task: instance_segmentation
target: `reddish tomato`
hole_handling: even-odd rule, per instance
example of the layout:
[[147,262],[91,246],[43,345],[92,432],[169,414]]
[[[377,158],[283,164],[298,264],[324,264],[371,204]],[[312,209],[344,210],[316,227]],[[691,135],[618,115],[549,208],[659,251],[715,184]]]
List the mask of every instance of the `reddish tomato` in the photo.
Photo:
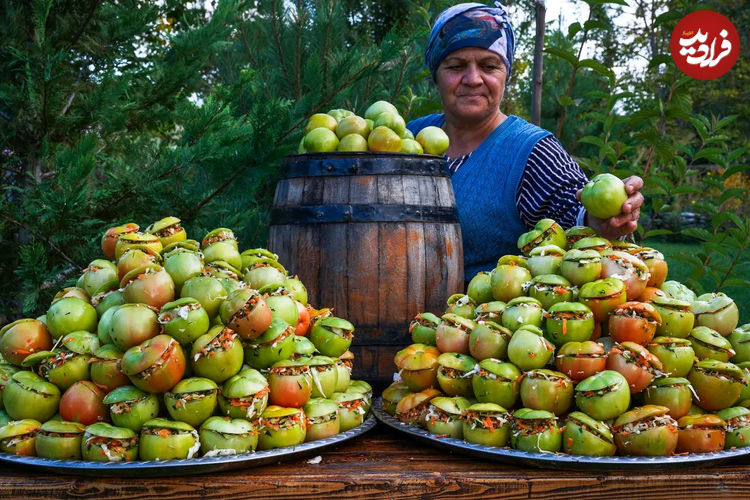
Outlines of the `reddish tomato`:
[[649,270],[650,276],[647,283],[647,287],[661,287],[665,280],[668,273],[668,265],[662,253],[652,248],[645,247],[634,253],[637,256],[646,264]]
[[649,272],[648,267],[637,257],[625,252],[615,250],[607,254],[602,257],[602,266],[601,277],[616,277],[620,279],[624,282],[626,289],[627,300],[633,300],[642,294],[648,284]]
[[610,277],[586,283],[581,287],[579,295],[579,301],[589,307],[593,313],[596,322],[604,322],[608,320],[609,313],[619,305],[627,301],[626,287],[624,282],[614,277]]
[[107,229],[101,240],[101,248],[105,256],[110,260],[115,260],[115,246],[121,234],[130,233],[138,231],[139,227],[137,224],[131,223],[124,224],[126,225],[112,227]]
[[568,342],[561,347],[555,361],[556,366],[559,371],[565,374],[574,381],[578,382],[594,374],[605,370],[607,361],[607,356],[603,347],[599,344],[593,341],[586,341],[582,342]]
[[647,285],[655,287],[661,286],[665,280],[668,272],[668,264],[663,260],[658,261],[653,261],[655,262],[646,261],[647,266],[649,267],[650,273],[650,277]]
[[591,341],[595,341],[599,339],[601,337],[602,333],[602,323],[595,321],[594,330],[589,340]]
[[298,312],[298,322],[295,328],[295,335],[303,336],[307,336],[309,330],[310,322],[310,313],[307,307],[300,302],[295,300],[297,306]]
[[614,345],[608,354],[606,368],[609,370],[613,370],[618,372],[624,376],[628,382],[631,394],[639,392],[646,388],[654,379],[657,371],[662,370],[662,365],[658,358],[645,349],[643,346],[630,342]]
[[121,370],[120,363],[121,359],[105,359],[93,358],[90,362],[90,374],[92,382],[106,393],[110,392],[116,388],[121,386],[130,385],[130,380]]
[[310,398],[312,390],[313,379],[309,366],[305,364],[305,360],[283,360],[274,364],[270,369],[268,377],[269,389],[269,402],[274,405],[289,407],[300,408],[306,404]]
[[677,453],[708,453],[721,451],[724,449],[726,433],[725,428],[726,424],[722,419],[715,415],[708,414],[706,415],[687,415],[679,419],[678,423],[679,427],[678,438],[678,442],[676,450]]
[[109,421],[109,412],[107,407],[103,402],[104,392],[93,383],[89,381],[78,381],[69,387],[62,396],[59,406],[59,411],[63,421],[78,422],[85,425],[90,425],[97,422]]
[[608,328],[608,332],[615,342],[621,342],[630,341],[644,346],[652,340],[657,326],[661,325],[661,318],[659,314],[651,304],[643,302],[626,302],[613,310],[609,317]]
[[6,361],[20,367],[22,362],[29,354],[52,349],[52,338],[45,325],[41,320],[27,318],[18,320],[5,326],[0,332],[0,352]]
[[475,322],[450,313],[445,315],[436,330],[436,345],[441,352],[451,352],[465,354],[469,354],[469,346],[470,334]]
[[168,391],[182,379],[186,368],[186,359],[179,343],[170,336],[162,334],[157,336],[129,349],[124,353],[121,363],[121,369],[130,379],[133,384],[140,389],[147,392],[155,393]]
[[651,286],[647,286],[644,290],[642,294],[635,300],[642,302],[646,302],[651,303],[654,297],[667,297],[666,293],[660,289],[656,287]]

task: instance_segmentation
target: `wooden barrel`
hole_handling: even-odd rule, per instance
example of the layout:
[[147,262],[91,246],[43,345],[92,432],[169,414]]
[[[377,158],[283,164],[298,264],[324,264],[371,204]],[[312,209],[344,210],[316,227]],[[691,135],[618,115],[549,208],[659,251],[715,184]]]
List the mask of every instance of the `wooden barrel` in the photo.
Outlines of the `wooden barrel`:
[[411,342],[407,327],[416,314],[427,311],[442,314],[450,295],[463,289],[463,251],[454,195],[445,159],[436,156],[387,153],[327,153],[296,155],[285,157],[285,178],[277,184],[269,234],[269,249],[279,255],[279,261],[293,274],[297,274],[308,289],[310,303],[315,307],[333,307],[336,316],[348,319],[355,325],[355,337],[351,350],[355,355],[353,376],[381,384],[390,379],[395,369],[393,354]]

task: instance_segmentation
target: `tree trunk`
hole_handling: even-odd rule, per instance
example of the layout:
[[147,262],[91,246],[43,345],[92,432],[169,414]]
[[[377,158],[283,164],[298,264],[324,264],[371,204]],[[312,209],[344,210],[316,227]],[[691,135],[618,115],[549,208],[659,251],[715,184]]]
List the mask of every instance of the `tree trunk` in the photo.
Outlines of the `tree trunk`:
[[534,51],[533,78],[532,98],[531,109],[531,122],[536,125],[540,125],[541,117],[542,83],[543,81],[542,75],[543,65],[543,52],[545,32],[545,23],[546,9],[545,0],[535,0],[536,22],[536,35]]

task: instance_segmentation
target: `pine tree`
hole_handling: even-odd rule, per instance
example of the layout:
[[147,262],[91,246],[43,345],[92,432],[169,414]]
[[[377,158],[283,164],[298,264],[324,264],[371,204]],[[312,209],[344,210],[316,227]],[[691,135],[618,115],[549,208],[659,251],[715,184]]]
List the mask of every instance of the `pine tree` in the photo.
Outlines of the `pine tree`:
[[265,245],[268,212],[283,156],[296,151],[306,119],[313,113],[340,107],[361,111],[378,98],[395,101],[406,115],[436,108],[434,94],[428,85],[422,59],[426,22],[441,5],[428,8],[411,6],[405,31],[369,25],[372,16],[355,16],[356,4],[330,1],[223,0],[198,6],[195,2],[128,0],[78,2],[67,0],[7,0],[0,16],[0,163],[3,195],[0,204],[0,311],[0,324],[20,316],[45,313],[52,296],[64,286],[71,286],[89,262],[100,256],[99,239],[107,227],[131,221],[144,227],[166,215],[180,216],[192,237],[199,239],[212,227],[231,227],[244,247]]

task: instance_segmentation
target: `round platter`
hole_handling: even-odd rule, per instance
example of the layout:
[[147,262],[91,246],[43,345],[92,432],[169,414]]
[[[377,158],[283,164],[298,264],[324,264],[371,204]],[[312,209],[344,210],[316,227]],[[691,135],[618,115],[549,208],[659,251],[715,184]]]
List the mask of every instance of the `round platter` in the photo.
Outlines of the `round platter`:
[[296,446],[237,455],[213,457],[203,457],[180,460],[119,462],[115,463],[74,460],[58,460],[14,455],[0,452],[0,461],[38,471],[73,475],[94,476],[142,477],[149,476],[192,474],[224,471],[254,467],[302,458],[317,453],[327,448],[361,435],[373,428],[378,421],[370,414],[361,425],[332,437],[306,443]]
[[714,465],[731,459],[750,455],[750,447],[713,453],[678,455],[666,457],[641,457],[629,456],[595,457],[578,456],[559,453],[532,453],[506,448],[494,447],[476,444],[453,438],[439,438],[424,429],[408,426],[385,412],[382,407],[382,397],[373,400],[372,411],[379,421],[392,428],[435,446],[480,458],[519,465],[520,464],[543,468],[578,470],[632,470],[685,468],[695,466]]

